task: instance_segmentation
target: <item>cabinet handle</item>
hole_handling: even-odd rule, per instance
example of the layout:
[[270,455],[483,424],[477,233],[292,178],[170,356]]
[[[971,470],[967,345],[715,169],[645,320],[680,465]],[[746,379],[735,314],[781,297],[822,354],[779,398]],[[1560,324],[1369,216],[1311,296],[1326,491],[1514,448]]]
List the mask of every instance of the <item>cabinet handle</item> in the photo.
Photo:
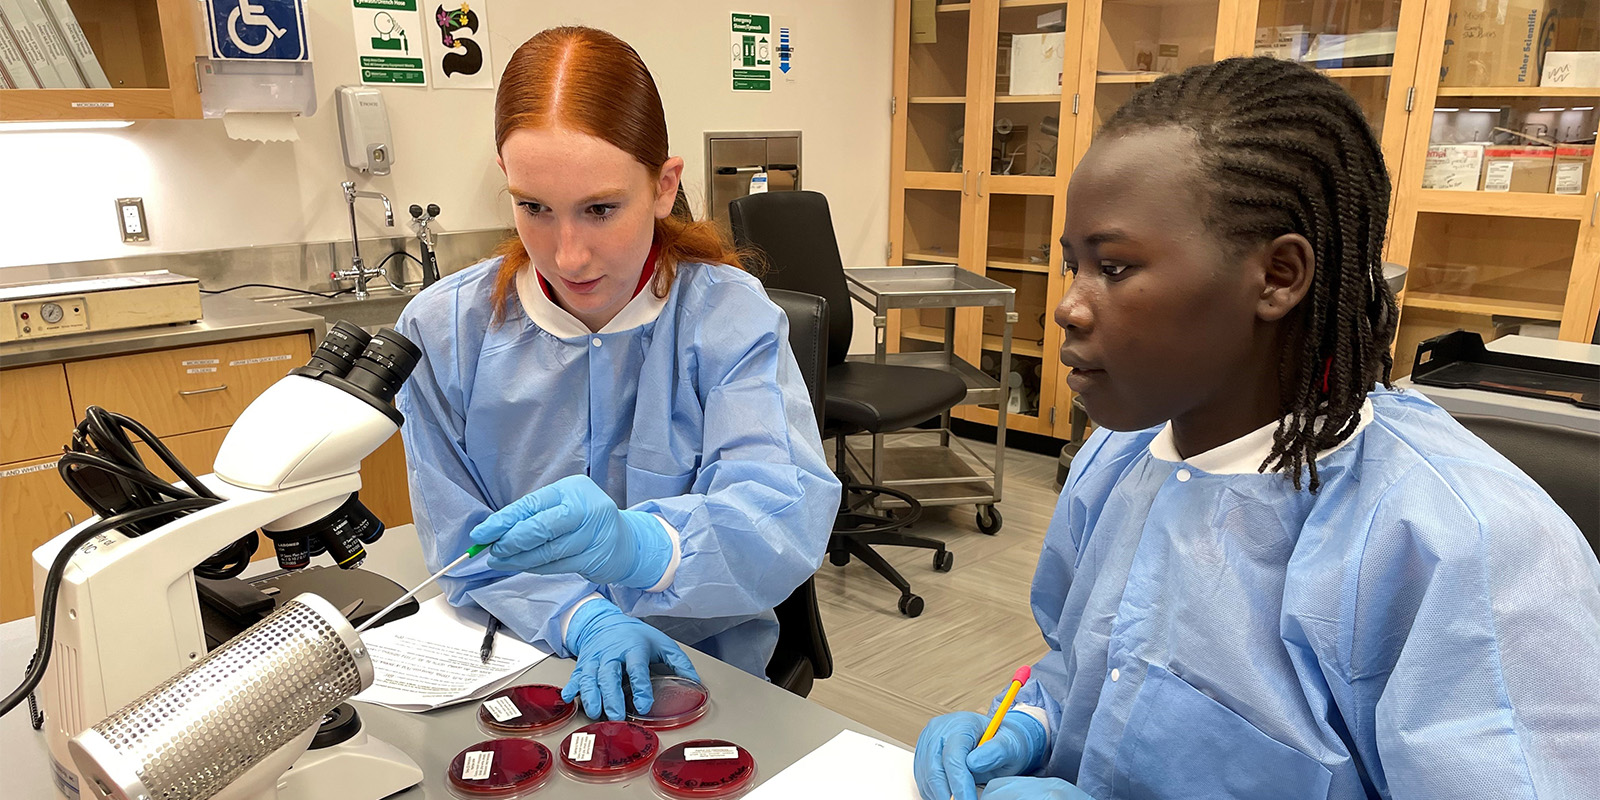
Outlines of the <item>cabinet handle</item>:
[[177,395],[185,397],[221,391],[228,389],[227,383],[217,386],[203,389],[193,390],[180,390]]
[[1590,222],[1591,226],[1596,225],[1597,215],[1597,211],[1600,211],[1600,191],[1597,191],[1591,207],[1591,218]]
[[971,171],[969,170],[963,170],[963,179],[961,192],[963,197],[967,196],[968,192],[968,183]]
[[76,521],[74,515],[72,515],[70,511],[65,511],[63,512],[69,520],[69,527],[76,527]]
[[985,196],[982,187],[984,178],[987,174],[987,171],[979,171],[977,182],[977,196],[981,198]]

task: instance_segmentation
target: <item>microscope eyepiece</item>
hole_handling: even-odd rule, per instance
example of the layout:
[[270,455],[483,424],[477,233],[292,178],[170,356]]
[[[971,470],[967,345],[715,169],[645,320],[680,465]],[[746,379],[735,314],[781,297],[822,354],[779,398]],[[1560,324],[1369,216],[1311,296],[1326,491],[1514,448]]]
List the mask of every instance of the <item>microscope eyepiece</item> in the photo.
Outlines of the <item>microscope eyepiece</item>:
[[338,321],[331,327],[306,366],[307,370],[324,370],[336,377],[345,377],[349,372],[353,364],[362,354],[372,337],[359,327],[345,321]]
[[420,350],[406,338],[389,329],[385,329],[372,337],[346,377],[350,383],[386,403],[391,402],[401,386],[410,375],[421,355]]

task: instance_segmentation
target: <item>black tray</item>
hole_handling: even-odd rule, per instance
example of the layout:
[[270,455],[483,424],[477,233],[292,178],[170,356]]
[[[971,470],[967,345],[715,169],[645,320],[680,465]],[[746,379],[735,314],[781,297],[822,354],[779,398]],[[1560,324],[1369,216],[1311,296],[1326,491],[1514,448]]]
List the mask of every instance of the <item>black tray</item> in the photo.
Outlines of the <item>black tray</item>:
[[1416,384],[1463,389],[1476,389],[1569,403],[1583,408],[1600,410],[1600,365],[1488,351],[1478,333],[1459,330],[1426,340],[1419,345],[1411,377]]

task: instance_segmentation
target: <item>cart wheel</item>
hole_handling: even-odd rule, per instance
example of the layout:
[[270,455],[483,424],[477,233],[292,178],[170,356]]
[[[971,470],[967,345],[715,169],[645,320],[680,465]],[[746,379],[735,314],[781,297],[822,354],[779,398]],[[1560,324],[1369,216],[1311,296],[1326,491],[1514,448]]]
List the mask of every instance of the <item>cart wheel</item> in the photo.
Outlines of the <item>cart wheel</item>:
[[993,504],[979,507],[976,516],[976,523],[981,533],[993,535],[999,531],[1003,523],[1002,515]]
[[850,556],[849,551],[841,550],[828,553],[830,562],[835,566],[842,567],[848,565],[850,561]]
[[933,569],[938,572],[950,572],[953,567],[954,557],[952,552],[946,550],[935,553],[933,559]]
[[914,594],[907,594],[901,596],[898,603],[900,612],[907,617],[914,618],[918,616],[922,613],[924,606],[924,602],[922,598]]

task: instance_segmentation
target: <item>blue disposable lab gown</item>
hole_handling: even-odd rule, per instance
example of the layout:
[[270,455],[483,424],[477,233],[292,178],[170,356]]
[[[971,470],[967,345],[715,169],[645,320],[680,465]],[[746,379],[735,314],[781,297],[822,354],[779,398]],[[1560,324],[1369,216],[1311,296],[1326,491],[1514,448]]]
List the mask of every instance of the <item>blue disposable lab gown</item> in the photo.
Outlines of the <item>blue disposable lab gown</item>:
[[492,571],[481,558],[464,563],[442,581],[451,603],[480,605],[525,639],[567,656],[559,618],[577,602],[595,592],[674,638],[760,676],[778,641],[773,608],[816,570],[825,551],[839,497],[839,485],[825,461],[808,392],[787,340],[787,319],[754,278],[732,267],[682,263],[659,315],[633,328],[561,338],[536,324],[513,297],[503,325],[491,325],[491,295],[498,258],[447,277],[409,303],[397,328],[422,349],[422,358],[398,396],[416,526],[430,570],[437,570],[469,547],[468,533],[493,511],[566,475],[587,474],[622,507],[658,515],[679,532],[681,557],[671,584],[659,593],[592,584],[577,575],[546,576]]
[[1364,429],[1319,461],[1321,492],[1296,491],[1280,474],[1256,474],[1271,438],[1179,461],[1167,435],[1098,431],[1078,454],[1049,529],[1032,591],[1032,609],[1050,647],[1018,700],[1047,721],[1052,741],[1045,773],[1074,781],[1097,800],[1124,798],[1592,798],[1600,788],[1600,566],[1576,527],[1531,480],[1422,396],[1380,390],[1371,395]]

